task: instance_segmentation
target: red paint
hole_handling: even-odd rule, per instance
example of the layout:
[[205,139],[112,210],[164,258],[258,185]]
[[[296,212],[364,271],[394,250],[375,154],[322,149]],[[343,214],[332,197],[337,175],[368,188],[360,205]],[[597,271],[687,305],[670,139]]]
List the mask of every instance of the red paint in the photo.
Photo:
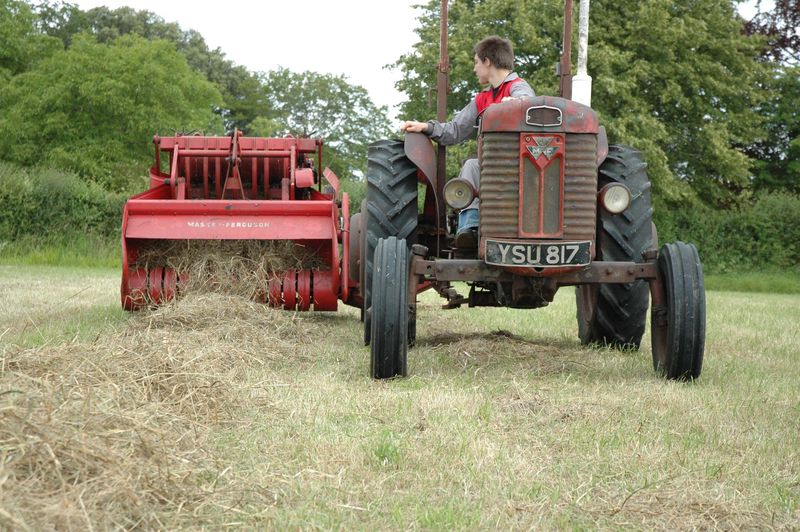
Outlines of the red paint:
[[[483,132],[498,132],[502,131],[513,132],[590,133],[597,134],[599,127],[599,121],[596,113],[591,108],[573,101],[551,96],[538,96],[533,98],[516,99],[490,106],[482,115],[481,128]],[[534,126],[526,123],[526,112],[530,107],[547,106],[560,110],[562,119],[561,125],[555,126]]]
[[[228,137],[187,136],[155,137],[156,157],[150,172],[150,188],[130,198],[123,209],[122,232],[123,267],[121,289],[122,306],[127,310],[139,309],[148,302],[161,303],[175,297],[184,278],[178,280],[175,271],[158,265],[148,271],[134,268],[141,246],[152,240],[290,240],[315,251],[330,271],[304,271],[286,272],[281,281],[270,281],[257,296],[275,306],[303,310],[335,310],[340,296],[347,296],[347,264],[349,249],[346,236],[349,231],[349,220],[340,228],[340,218],[349,216],[349,197],[345,193],[337,205],[340,186],[338,177],[327,168],[321,173],[334,190],[332,194],[313,188],[317,181],[313,166],[322,162],[322,140],[316,139],[244,137],[239,131]],[[169,168],[166,172],[161,169],[161,159],[167,159]],[[339,245],[343,245],[343,256],[340,261]]]
[[[519,229],[518,236],[525,238],[537,237],[542,238],[561,238],[563,234],[563,215],[564,181],[565,149],[566,139],[563,134],[534,134],[521,133],[520,138],[519,193],[518,223]],[[524,212],[524,166],[526,160],[531,162],[538,171],[538,203],[537,207],[539,232],[526,232],[523,228],[525,219],[532,214]],[[559,183],[559,200],[555,205],[545,201],[545,170],[552,165],[557,165],[559,169],[558,175]],[[544,232],[545,209],[553,209],[558,208],[558,226],[556,232]],[[538,144],[536,139],[547,139],[548,144],[544,149]],[[546,148],[551,148],[556,151],[545,153]]]

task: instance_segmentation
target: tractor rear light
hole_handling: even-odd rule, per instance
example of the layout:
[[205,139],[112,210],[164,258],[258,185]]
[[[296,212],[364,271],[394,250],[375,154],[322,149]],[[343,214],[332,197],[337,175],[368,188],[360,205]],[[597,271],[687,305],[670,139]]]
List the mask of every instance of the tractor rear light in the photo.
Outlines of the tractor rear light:
[[598,194],[599,201],[602,207],[612,214],[618,214],[627,209],[631,202],[632,197],[629,189],[625,185],[617,183],[610,183],[601,188]]
[[444,194],[446,203],[453,209],[462,209],[470,205],[477,195],[475,188],[467,180],[460,178],[454,178],[447,182],[444,188]]

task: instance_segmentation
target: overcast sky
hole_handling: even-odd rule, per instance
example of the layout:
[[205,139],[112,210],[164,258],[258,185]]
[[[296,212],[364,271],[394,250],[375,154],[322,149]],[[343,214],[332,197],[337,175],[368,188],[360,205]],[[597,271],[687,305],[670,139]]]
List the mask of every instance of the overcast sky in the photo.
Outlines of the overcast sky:
[[211,49],[219,47],[229,59],[251,71],[269,71],[281,66],[296,72],[309,70],[322,73],[345,74],[351,84],[360,85],[367,89],[376,104],[393,107],[405,98],[393,88],[400,75],[400,71],[383,68],[410,50],[417,39],[414,29],[419,11],[412,8],[422,0],[305,0],[294,2],[228,0],[219,4],[190,0],[70,0],[84,10],[103,5],[113,8],[124,6],[154,12],[169,22],[177,22],[183,30],[193,29],[202,34]]

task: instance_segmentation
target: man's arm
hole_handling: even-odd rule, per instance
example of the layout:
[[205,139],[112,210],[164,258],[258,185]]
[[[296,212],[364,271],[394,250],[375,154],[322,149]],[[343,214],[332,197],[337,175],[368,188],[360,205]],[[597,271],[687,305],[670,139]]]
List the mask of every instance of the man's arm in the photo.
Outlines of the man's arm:
[[442,145],[452,145],[461,143],[475,133],[476,129],[477,112],[477,108],[473,99],[465,108],[458,112],[452,121],[446,122],[440,122],[433,120],[426,122],[406,121],[401,126],[401,131],[412,132],[420,132],[425,134]]

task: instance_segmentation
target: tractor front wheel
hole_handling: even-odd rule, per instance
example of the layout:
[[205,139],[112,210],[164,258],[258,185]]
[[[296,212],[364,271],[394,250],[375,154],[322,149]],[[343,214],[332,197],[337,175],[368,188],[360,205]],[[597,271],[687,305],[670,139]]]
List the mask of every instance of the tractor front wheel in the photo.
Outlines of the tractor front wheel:
[[668,379],[681,380],[689,380],[698,378],[702,369],[705,334],[705,294],[702,267],[698,253],[694,245],[678,242],[665,244],[660,250],[658,260],[658,269],[664,304],[653,307],[651,318],[652,350],[654,368],[658,374]]
[[405,153],[404,142],[400,140],[381,140],[370,145],[368,151],[367,184],[367,194],[362,214],[362,229],[363,237],[361,251],[362,255],[363,279],[361,286],[364,302],[364,345],[369,345],[371,340],[370,309],[372,303],[373,257],[379,239],[394,236],[405,241],[409,249],[415,243],[418,223],[416,166],[409,160]]
[[375,248],[371,311],[371,374],[373,378],[383,379],[406,375],[409,322],[408,287],[409,271],[409,255],[405,240],[391,237],[379,239]]

